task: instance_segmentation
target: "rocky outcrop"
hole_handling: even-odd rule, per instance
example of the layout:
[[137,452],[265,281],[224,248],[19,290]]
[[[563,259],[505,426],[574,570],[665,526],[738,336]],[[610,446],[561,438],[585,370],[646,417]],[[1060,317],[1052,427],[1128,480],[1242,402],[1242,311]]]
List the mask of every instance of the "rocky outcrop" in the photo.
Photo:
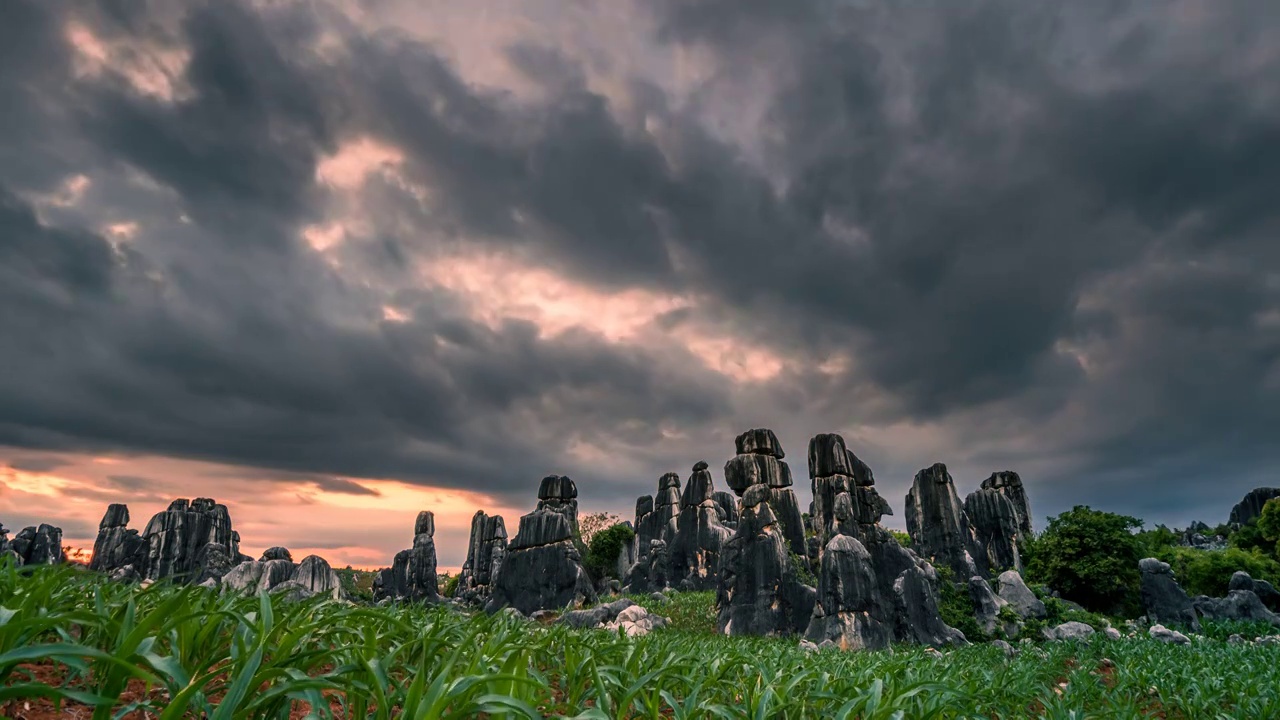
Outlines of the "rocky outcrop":
[[738,511],[736,498],[731,492],[723,491],[717,491],[713,493],[713,499],[716,504],[718,516],[722,525],[731,530],[735,528],[738,520]]
[[1247,573],[1243,571],[1237,571],[1232,576],[1229,583],[1229,591],[1246,590],[1254,593],[1265,606],[1274,611],[1280,610],[1280,593],[1271,583],[1264,580],[1255,580]]
[[497,515],[491,516],[478,510],[473,516],[466,560],[462,566],[455,594],[458,598],[473,602],[487,601],[493,582],[504,560],[507,551],[508,539],[503,518]]
[[59,564],[65,561],[62,545],[62,528],[43,523],[37,526],[24,527],[8,544],[10,554],[16,557],[20,565],[26,566],[49,565]]
[[1268,622],[1274,626],[1280,626],[1280,615],[1270,612],[1255,593],[1249,590],[1230,590],[1225,598],[1212,598],[1205,596],[1198,596],[1193,601],[1194,609],[1204,618],[1214,620],[1258,621]]
[[808,460],[814,497],[810,518],[816,537],[821,539],[818,598],[805,634],[808,640],[818,645],[831,644],[848,649],[883,648],[894,642],[918,643],[935,647],[965,642],[963,634],[942,622],[938,609],[937,576],[934,567],[900,545],[892,535],[878,524],[881,518],[892,510],[875,489],[873,471],[846,447],[843,437],[835,434],[820,434],[809,441]]
[[1189,644],[1190,640],[1186,635],[1166,627],[1160,624],[1156,624],[1149,628],[1148,634],[1151,638],[1159,641],[1171,644]]
[[667,618],[651,613],[628,599],[622,599],[589,609],[570,611],[561,616],[556,622],[574,628],[600,629],[612,632],[622,631],[629,636],[637,636],[646,634],[654,629],[665,627],[668,623]]
[[1021,571],[1022,567],[1019,545],[1020,535],[1019,525],[1020,521],[1015,505],[1005,494],[996,489],[988,488],[973,492],[965,499],[963,511],[968,520],[974,538],[975,562],[980,568],[984,566],[988,569],[988,574],[1001,572],[1010,569]]
[[398,600],[434,602],[439,600],[436,551],[433,538],[435,529],[434,516],[431,511],[423,511],[418,514],[415,524],[413,547],[396,554],[391,567],[380,570],[374,581],[373,592],[375,601],[391,599]]
[[999,575],[996,581],[996,590],[999,596],[1008,603],[1019,616],[1025,619],[1033,618],[1042,619],[1047,616],[1047,609],[1044,603],[1027,586],[1018,572],[1010,570]]
[[1005,627],[999,618],[1000,610],[1010,604],[994,592],[987,580],[979,576],[972,576],[968,583],[970,597],[975,609],[975,618],[980,628],[989,635],[994,635],[1001,631],[1010,636],[1016,634],[1016,626],[1012,628]]
[[137,530],[128,528],[130,517],[126,504],[111,504],[102,518],[89,566],[91,570],[103,572],[117,572],[122,576],[139,578],[143,575],[147,557],[148,541],[139,534]]
[[15,565],[20,565],[22,561],[12,546],[11,542],[8,537],[8,530],[0,523],[0,558],[8,556]]
[[220,545],[228,556],[238,562],[245,559],[239,551],[239,535],[234,532],[227,507],[209,498],[198,498],[193,501],[182,499],[175,500],[166,510],[153,516],[142,534],[148,543],[145,567],[139,574],[148,581],[169,578],[179,582],[194,583],[200,578],[199,558],[206,545],[213,543]]
[[[636,551],[636,561],[622,578],[625,586],[633,592],[644,592],[665,589],[670,575],[666,550],[677,534],[681,500],[680,479],[677,473],[669,472],[659,477],[657,497],[644,495],[637,499],[634,543]],[[706,463],[700,462],[695,467],[695,473],[706,468]],[[660,548],[663,555],[659,559],[652,550],[656,547]]]
[[293,559],[291,553],[286,547],[274,546],[264,551],[258,560],[263,562],[280,559],[291,561],[292,563]]
[[676,532],[672,538],[668,552],[671,584],[679,589],[697,591],[715,589],[718,585],[721,550],[734,534],[720,523],[720,513],[714,498],[713,480],[705,462],[699,462],[695,467],[682,493]]
[[1152,622],[1186,627],[1198,632],[1200,627],[1196,612],[1191,600],[1176,581],[1170,565],[1155,558],[1145,558],[1140,561],[1139,566],[1141,577],[1140,589],[1142,602],[1147,616]]
[[923,557],[951,568],[954,576],[959,582],[976,574],[987,577],[989,573],[984,552],[975,557],[976,539],[956,492],[953,481],[944,464],[938,463],[916,474],[912,487],[906,497],[906,525],[915,550]]
[[768,429],[752,429],[738,436],[734,443],[739,452],[727,462],[724,469],[726,483],[740,498],[750,487],[761,485],[769,489],[770,495],[769,502],[780,529],[788,545],[788,552],[803,556],[807,555],[803,518],[799,503],[792,488],[793,480],[789,466],[782,459],[785,455],[775,435]]
[[[324,558],[314,555],[307,556],[299,563],[294,564],[286,553],[270,553],[273,557],[267,558],[268,553],[263,554],[264,559],[239,563],[219,579],[211,578],[201,584],[231,592],[252,593],[266,592],[283,593],[290,599],[299,600],[319,596],[341,599],[344,595],[338,575]],[[278,551],[284,548],[271,548]]]
[[574,538],[579,536],[577,490],[576,485],[571,479],[565,476],[551,475],[543,478],[539,487],[537,510],[550,510],[564,515],[568,521]]
[[1028,498],[1022,481],[1018,473],[1006,470],[994,473],[980,484],[982,490],[996,490],[1010,500],[1018,517],[1018,531],[1023,539],[1032,536],[1032,517]]
[[781,523],[771,507],[771,489],[766,483],[755,483],[741,492],[740,518],[737,529],[722,551],[721,577],[717,593],[717,630],[723,634],[764,636],[798,634],[806,629],[816,598],[816,590],[799,582],[791,563],[789,546]]
[[1243,525],[1259,517],[1266,502],[1272,499],[1280,498],[1280,488],[1264,488],[1255,488],[1247,493],[1242,500],[1233,507],[1230,513],[1229,523]]
[[508,545],[507,554],[498,571],[486,609],[490,614],[511,606],[526,616],[540,610],[557,610],[596,600],[596,594],[588,575],[581,565],[581,557],[573,542],[574,533],[565,514],[548,508],[541,508],[521,518],[518,532]]

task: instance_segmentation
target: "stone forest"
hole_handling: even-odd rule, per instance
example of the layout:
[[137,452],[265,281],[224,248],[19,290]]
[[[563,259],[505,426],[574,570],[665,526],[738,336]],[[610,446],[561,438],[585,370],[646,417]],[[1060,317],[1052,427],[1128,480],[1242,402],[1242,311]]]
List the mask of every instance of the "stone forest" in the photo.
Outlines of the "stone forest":
[[[730,636],[793,636],[806,648],[881,649],[904,643],[939,648],[970,642],[939,610],[943,595],[960,588],[968,595],[974,626],[1005,648],[1025,624],[1046,618],[1046,603],[1024,583],[1022,551],[1033,534],[1033,515],[1026,489],[1016,471],[994,472],[962,500],[945,465],[938,463],[918,471],[903,504],[908,538],[901,538],[880,524],[893,508],[878,492],[873,471],[834,433],[811,438],[806,456],[812,499],[807,513],[802,512],[784,450],[771,429],[751,429],[739,435],[722,475],[729,491],[718,490],[708,462],[695,462],[686,481],[673,471],[658,478],[656,494],[640,496],[609,576],[593,577],[585,566],[579,528],[578,487],[569,477],[550,475],[540,482],[535,510],[519,518],[515,536],[509,537],[504,518],[477,511],[473,518],[465,562],[447,598],[439,583],[433,512],[419,513],[410,545],[375,575],[373,601],[448,604],[538,618],[553,614],[574,627],[606,627],[642,635],[666,620],[625,600],[599,604],[606,596],[713,591],[716,632]],[[88,568],[120,582],[151,583],[162,580],[240,593],[267,591],[298,599],[322,595],[342,600],[345,594],[336,572],[324,558],[313,555],[295,561],[287,547],[271,547],[256,559],[244,554],[226,506],[206,498],[176,500],[139,530],[132,528],[126,504],[110,504],[102,519]],[[1223,597],[1189,596],[1168,564],[1150,556],[1139,561],[1141,601],[1152,636],[1183,644],[1204,618],[1264,622],[1280,627],[1280,593],[1267,581],[1236,571]],[[0,527],[0,549],[22,567],[62,563],[61,529],[45,524],[23,529],[11,540]],[[1280,488],[1252,490],[1231,512],[1230,523],[1237,526],[1256,520]],[[1089,636],[1096,628],[1077,620],[1038,628],[1047,640]],[[1201,523],[1186,531],[1186,546],[1213,546],[1209,528]]]

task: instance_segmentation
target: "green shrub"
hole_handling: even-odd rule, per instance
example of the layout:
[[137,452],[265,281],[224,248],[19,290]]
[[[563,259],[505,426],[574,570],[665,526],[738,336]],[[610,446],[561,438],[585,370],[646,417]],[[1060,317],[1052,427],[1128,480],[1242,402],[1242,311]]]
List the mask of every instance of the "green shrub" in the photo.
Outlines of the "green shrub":
[[1233,531],[1228,537],[1228,545],[1233,548],[1249,552],[1257,552],[1265,555],[1274,556],[1276,552],[1276,543],[1267,539],[1259,528],[1256,518],[1242,525]]
[[1033,547],[1026,569],[1027,580],[1046,584],[1056,590],[1064,597],[1078,603],[1087,609],[1115,614],[1136,615],[1139,610],[1139,579],[1138,562],[1141,558],[1138,537],[1131,532],[1142,524],[1138,518],[1093,510],[1086,506],[1078,506],[1051,519],[1045,531],[1031,543]]
[[954,582],[954,574],[950,567],[940,566],[935,568],[938,578],[939,602],[939,614],[946,624],[961,631],[970,642],[985,642],[993,638],[978,625],[975,613],[975,608],[967,584],[958,584]]
[[909,534],[905,532],[894,530],[890,530],[891,535],[893,536],[902,547],[911,548],[912,546],[912,542]]
[[587,551],[584,555],[584,566],[593,579],[597,581],[617,576],[616,565],[618,557],[623,547],[635,537],[635,532],[626,524],[616,524],[594,533]]
[[454,597],[460,578],[460,574],[449,574],[447,573],[440,576],[444,579],[439,583],[440,593],[443,597]]
[[666,594],[668,602],[657,601],[650,595],[633,594],[625,596],[650,612],[669,618],[668,628],[677,631],[702,635],[716,635],[716,621],[717,615],[715,605],[716,593],[712,591],[694,592],[679,591]]
[[1238,548],[1228,548],[1224,550],[1201,550],[1185,547],[1169,548],[1155,556],[1159,559],[1170,564],[1176,578],[1183,589],[1191,596],[1206,595],[1213,597],[1222,597],[1228,593],[1230,577],[1237,571],[1244,571],[1254,578],[1276,583],[1280,582],[1280,564],[1271,558],[1255,552],[1247,552]]
[[817,587],[818,581],[812,571],[808,558],[793,552],[789,554],[791,564],[797,579],[804,584],[814,587]]

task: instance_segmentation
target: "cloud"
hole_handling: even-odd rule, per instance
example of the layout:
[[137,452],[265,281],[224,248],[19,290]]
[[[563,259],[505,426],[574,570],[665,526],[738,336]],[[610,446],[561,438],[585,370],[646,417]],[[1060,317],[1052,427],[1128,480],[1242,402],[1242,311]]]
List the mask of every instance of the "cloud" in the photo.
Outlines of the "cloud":
[[729,455],[728,438],[749,426],[775,427],[795,454],[813,433],[839,430],[858,440],[895,504],[915,469],[943,459],[976,479],[1015,461],[1050,509],[1080,501],[1166,516],[1221,513],[1272,465],[1280,366],[1276,184],[1280,98],[1265,81],[1277,71],[1276,11],[1179,2],[1159,11],[1138,4],[1039,6],[1004,1],[954,6],[666,0],[556,13],[560,3],[486,4],[489,21],[391,3],[358,8],[318,3],[77,4],[20,0],[0,33],[0,91],[17,100],[0,123],[0,333],[21,339],[0,382],[0,443],[44,453],[128,451],[254,468],[259,485],[306,503],[333,492],[348,500],[380,499],[369,479],[490,492],[523,508],[539,476],[558,471],[581,479],[584,502],[623,510],[665,470]]

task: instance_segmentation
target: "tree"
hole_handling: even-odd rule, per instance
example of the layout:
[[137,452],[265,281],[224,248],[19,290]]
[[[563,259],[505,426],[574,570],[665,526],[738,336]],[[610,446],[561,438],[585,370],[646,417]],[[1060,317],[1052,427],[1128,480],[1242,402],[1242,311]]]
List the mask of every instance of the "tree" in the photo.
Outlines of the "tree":
[[620,523],[622,518],[613,513],[599,512],[580,516],[578,521],[579,525],[580,538],[585,545],[589,547],[594,536],[601,531]]
[[1264,539],[1273,543],[1272,552],[1276,557],[1280,557],[1280,498],[1273,498],[1265,503],[1257,522],[1257,529]]
[[608,527],[592,534],[584,559],[584,566],[588,573],[594,580],[599,581],[607,577],[614,577],[618,576],[616,563],[622,548],[634,538],[635,533],[629,526],[616,522]]
[[1139,518],[1092,510],[1089,506],[1077,506],[1071,510],[1050,519],[1048,527],[1032,544],[1034,548],[1026,569],[1029,580],[1042,583],[1059,592],[1061,596],[1096,612],[1123,614],[1138,610],[1140,543],[1133,531],[1143,525]]

